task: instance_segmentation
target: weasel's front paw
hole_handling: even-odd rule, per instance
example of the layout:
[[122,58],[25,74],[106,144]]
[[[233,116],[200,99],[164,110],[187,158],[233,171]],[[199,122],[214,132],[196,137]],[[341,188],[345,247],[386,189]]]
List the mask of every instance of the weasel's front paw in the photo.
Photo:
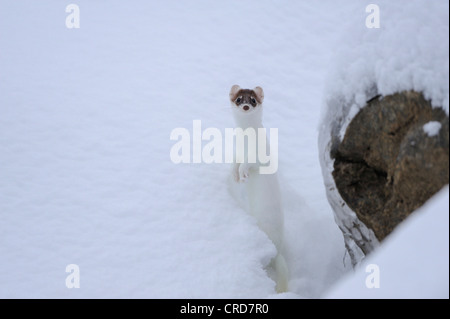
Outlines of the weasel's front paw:
[[249,175],[249,167],[247,165],[243,164],[242,163],[239,167],[239,180],[242,182],[246,182],[247,179]]
[[239,170],[237,169],[235,170],[233,170],[232,175],[235,182],[239,182],[240,178],[239,174]]
[[241,165],[237,164],[234,164],[232,171],[232,176],[235,182],[239,182],[240,178],[239,171],[239,166]]

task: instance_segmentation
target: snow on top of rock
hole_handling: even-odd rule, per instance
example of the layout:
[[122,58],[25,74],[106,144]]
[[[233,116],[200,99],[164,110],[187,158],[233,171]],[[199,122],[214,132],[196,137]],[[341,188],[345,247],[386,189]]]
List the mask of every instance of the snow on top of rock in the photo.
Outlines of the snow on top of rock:
[[442,126],[440,122],[436,121],[431,121],[427,123],[423,126],[423,129],[426,134],[431,137],[438,135],[439,132]]
[[358,8],[362,14],[356,14],[353,20],[349,22],[348,30],[336,45],[338,49],[333,64],[334,69],[327,82],[326,100],[337,99],[350,106],[362,108],[368,100],[379,94],[386,95],[406,90],[413,90],[422,92],[426,98],[431,100],[433,107],[442,107],[449,115],[449,3],[445,1],[428,1],[416,0],[414,1],[378,1],[380,28],[368,28],[364,20],[370,13],[364,13],[365,6]]

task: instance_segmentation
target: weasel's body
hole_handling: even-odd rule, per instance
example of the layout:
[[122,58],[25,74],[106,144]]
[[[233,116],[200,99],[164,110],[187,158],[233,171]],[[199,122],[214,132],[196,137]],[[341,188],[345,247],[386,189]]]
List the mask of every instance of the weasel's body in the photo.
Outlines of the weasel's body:
[[[246,142],[243,154],[236,150],[236,158],[233,170],[233,178],[236,183],[245,182],[249,213],[255,217],[261,230],[265,232],[274,244],[278,253],[269,266],[269,273],[272,269],[275,273],[276,288],[278,292],[283,292],[287,291],[287,267],[282,253],[283,241],[283,216],[278,178],[276,173],[270,174],[260,174],[260,167],[265,165],[258,158],[258,151],[259,141],[256,141],[256,148],[249,148]],[[252,90],[242,89],[235,84],[230,91],[230,99],[237,128],[244,130],[251,128],[256,132],[256,139],[265,139],[267,144],[268,143],[266,134],[257,134],[265,131],[257,130],[263,128],[262,121],[262,105],[264,97],[262,88],[258,87]],[[256,151],[256,161],[254,164],[248,159],[252,157],[252,151]]]

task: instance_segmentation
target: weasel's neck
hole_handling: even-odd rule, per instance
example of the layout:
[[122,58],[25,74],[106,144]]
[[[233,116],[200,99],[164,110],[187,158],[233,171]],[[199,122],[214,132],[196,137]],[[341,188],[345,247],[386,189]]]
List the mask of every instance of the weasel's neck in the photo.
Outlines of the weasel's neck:
[[237,109],[233,109],[234,117],[236,122],[236,126],[241,128],[244,129],[251,127],[255,129],[263,127],[262,122],[262,109],[261,107],[256,111],[248,114],[244,113]]

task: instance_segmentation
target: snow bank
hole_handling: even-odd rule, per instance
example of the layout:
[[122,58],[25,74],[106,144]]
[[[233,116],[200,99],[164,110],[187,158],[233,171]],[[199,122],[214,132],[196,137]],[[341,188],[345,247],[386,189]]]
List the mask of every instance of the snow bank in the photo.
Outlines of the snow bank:
[[377,245],[377,240],[372,232],[365,227],[342,199],[338,192],[331,173],[333,169],[333,160],[329,154],[343,137],[349,123],[368,100],[378,95],[386,95],[405,90],[413,90],[423,92],[425,98],[430,99],[433,107],[442,107],[449,115],[449,3],[445,1],[416,1],[378,1],[380,16],[380,28],[367,28],[364,19],[369,13],[362,16],[354,15],[349,18],[346,32],[335,44],[336,52],[326,84],[319,138],[319,149],[322,171],[328,198],[333,207],[337,223],[343,232],[354,263],[361,260],[364,254],[354,242],[361,239],[368,244],[367,251],[372,251]]
[[[346,5],[328,1],[318,3],[300,2],[280,4],[272,1],[193,1],[188,4],[177,1],[76,1],[80,9],[80,29],[66,29],[66,3],[56,0],[37,2],[33,0],[13,1],[0,0],[0,282],[0,297],[73,298],[262,298],[274,295],[274,284],[263,269],[274,253],[274,247],[252,219],[229,196],[225,185],[230,169],[226,164],[173,164],[170,159],[170,149],[176,143],[169,138],[173,128],[182,127],[191,131],[193,120],[200,119],[203,127],[227,128],[234,125],[228,99],[230,86],[237,83],[245,87],[262,86],[266,92],[264,126],[279,128],[279,172],[285,176],[283,186],[295,190],[283,196],[286,201],[286,232],[292,292],[303,297],[317,297],[342,275],[343,239],[332,218],[332,213],[325,197],[317,156],[315,129],[319,120],[319,109],[324,75],[339,21],[348,14]],[[68,289],[65,284],[67,264],[77,264],[80,268],[80,289]]]
[[[400,225],[388,236],[379,249],[368,257],[356,270],[354,274],[350,274],[336,285],[324,296],[327,298],[449,298],[449,187],[447,186],[434,196]],[[379,281],[374,278],[377,271],[379,275]],[[365,286],[367,281],[369,288]],[[374,285],[378,282],[378,288]]]
[[[328,79],[325,98],[329,106],[331,101],[338,99],[345,109],[340,112],[342,116],[352,117],[356,114],[358,109],[364,106],[367,101],[378,94],[387,95],[406,90],[413,90],[423,93],[426,98],[431,100],[433,106],[443,108],[449,115],[449,17],[448,13],[449,5],[448,1],[434,1],[415,0],[411,1],[377,1],[380,11],[380,28],[367,28],[361,17],[350,22],[347,30],[337,45],[336,54],[331,73]],[[345,133],[345,126],[341,128]]]

